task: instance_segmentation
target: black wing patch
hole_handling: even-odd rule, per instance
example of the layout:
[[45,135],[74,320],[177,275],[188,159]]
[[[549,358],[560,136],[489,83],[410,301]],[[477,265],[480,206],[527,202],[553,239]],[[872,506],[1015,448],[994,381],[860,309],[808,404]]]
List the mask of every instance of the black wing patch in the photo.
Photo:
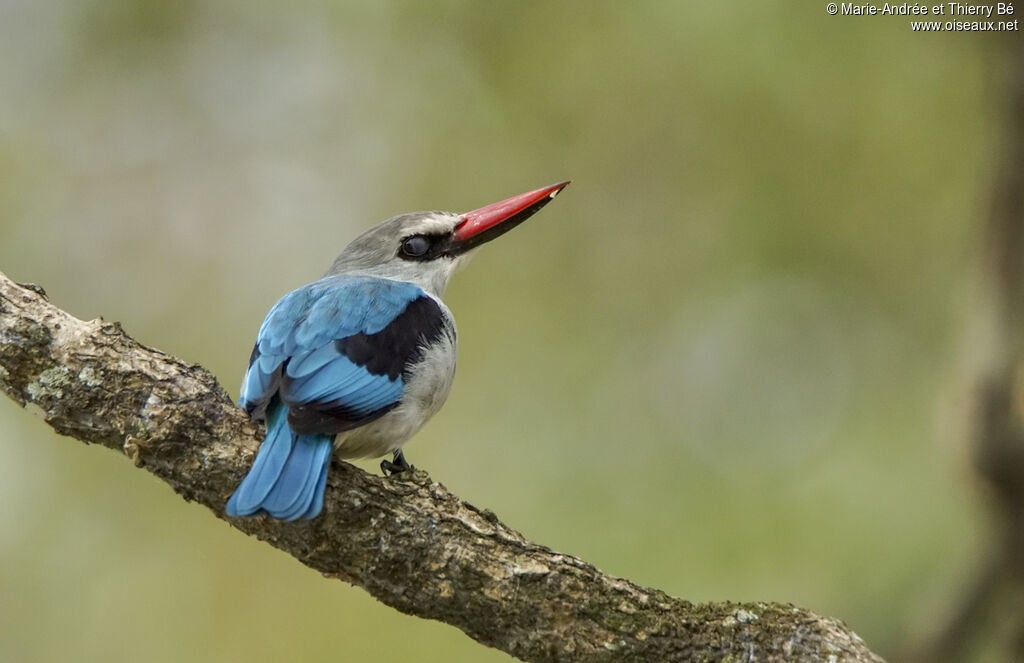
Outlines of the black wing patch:
[[435,299],[423,296],[414,300],[382,330],[373,334],[360,333],[335,341],[336,348],[354,363],[377,375],[386,375],[392,380],[405,375],[408,368],[422,358],[424,346],[434,343],[442,334],[445,326],[444,314]]
[[351,409],[342,405],[326,406],[322,404],[298,405],[290,407],[288,413],[288,423],[290,428],[298,434],[336,434],[365,425],[381,417],[396,407],[399,403],[395,402],[367,413]]

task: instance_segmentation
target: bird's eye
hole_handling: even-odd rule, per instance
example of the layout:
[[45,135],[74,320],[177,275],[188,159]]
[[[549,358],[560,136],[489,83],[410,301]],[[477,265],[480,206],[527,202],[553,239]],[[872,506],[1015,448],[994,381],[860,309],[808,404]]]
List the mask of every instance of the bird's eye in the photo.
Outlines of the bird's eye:
[[430,241],[425,237],[421,235],[414,235],[403,240],[400,250],[403,255],[410,257],[421,257],[427,253],[430,248]]

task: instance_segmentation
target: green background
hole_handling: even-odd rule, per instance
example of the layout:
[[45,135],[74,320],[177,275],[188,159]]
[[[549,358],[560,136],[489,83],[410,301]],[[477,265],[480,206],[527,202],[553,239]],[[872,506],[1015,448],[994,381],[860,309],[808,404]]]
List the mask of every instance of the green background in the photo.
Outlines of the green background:
[[[284,3],[13,0],[0,5],[0,271],[44,286],[55,303],[80,317],[119,320],[136,339],[212,369],[234,397],[261,319],[277,297],[319,276],[352,236],[387,216],[423,208],[462,211],[566,178],[575,182],[537,217],[483,250],[447,291],[460,331],[459,374],[447,406],[406,448],[410,460],[457,493],[544,544],[583,557],[601,569],[691,600],[782,600],[842,619],[885,655],[928,631],[968,581],[991,535],[966,451],[973,372],[988,346],[978,306],[980,230],[1001,128],[998,37],[991,35],[913,33],[907,19],[831,17],[822,2],[576,2]],[[0,400],[0,661],[216,661],[510,661],[445,625],[406,617],[227,526],[115,454],[55,436],[38,417]]]

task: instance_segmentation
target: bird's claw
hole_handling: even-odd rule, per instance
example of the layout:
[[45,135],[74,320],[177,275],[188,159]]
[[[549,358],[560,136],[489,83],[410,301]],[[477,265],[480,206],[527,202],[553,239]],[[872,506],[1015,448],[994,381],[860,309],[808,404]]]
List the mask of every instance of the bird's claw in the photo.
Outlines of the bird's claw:
[[380,465],[382,472],[385,476],[392,476],[412,469],[412,467],[405,458],[401,450],[394,451],[393,461],[385,460],[381,461]]

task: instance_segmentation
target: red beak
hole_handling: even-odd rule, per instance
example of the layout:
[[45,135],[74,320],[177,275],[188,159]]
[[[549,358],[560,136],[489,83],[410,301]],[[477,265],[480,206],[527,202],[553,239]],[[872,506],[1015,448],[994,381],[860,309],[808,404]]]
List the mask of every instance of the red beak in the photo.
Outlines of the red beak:
[[527,219],[545,205],[571,182],[566,181],[509,198],[463,214],[463,220],[452,235],[452,247],[458,254],[493,239],[510,230]]

